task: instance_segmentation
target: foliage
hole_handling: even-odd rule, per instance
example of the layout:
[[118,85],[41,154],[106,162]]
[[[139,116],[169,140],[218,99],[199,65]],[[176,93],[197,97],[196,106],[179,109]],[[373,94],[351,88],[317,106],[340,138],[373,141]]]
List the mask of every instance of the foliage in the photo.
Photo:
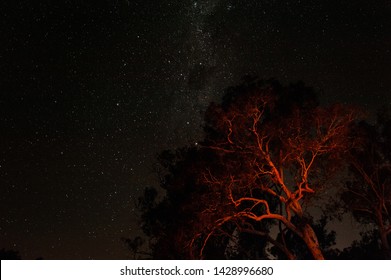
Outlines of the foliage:
[[344,249],[336,254],[335,259],[346,260],[373,260],[384,259],[385,257],[381,247],[381,243],[379,239],[379,232],[376,230],[372,230],[361,234],[361,239],[353,242],[352,245]]

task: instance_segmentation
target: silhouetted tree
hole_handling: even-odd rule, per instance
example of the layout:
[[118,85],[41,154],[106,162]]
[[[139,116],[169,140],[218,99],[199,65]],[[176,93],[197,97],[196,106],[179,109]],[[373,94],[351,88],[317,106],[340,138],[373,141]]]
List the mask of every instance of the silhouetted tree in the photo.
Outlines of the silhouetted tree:
[[[327,181],[342,163],[341,156],[350,148],[349,129],[356,116],[353,110],[342,106],[320,107],[312,90],[301,83],[285,87],[274,81],[265,82],[254,80],[249,80],[239,86],[228,89],[221,105],[211,103],[205,115],[205,140],[192,148],[163,153],[160,159],[167,172],[162,177],[162,186],[167,192],[166,198],[161,202],[149,208],[144,215],[144,229],[154,241],[154,251],[163,254],[170,251],[173,258],[243,258],[266,257],[266,244],[271,243],[289,258],[296,258],[286,242],[272,238],[270,234],[270,226],[279,224],[280,233],[290,232],[302,241],[312,257],[316,259],[324,259],[318,239],[310,222],[311,218],[303,206],[309,199],[327,186]],[[251,251],[255,244],[260,247]],[[254,239],[248,242],[250,236]]]
[[359,222],[373,224],[377,229],[378,236],[381,241],[381,247],[385,258],[391,258],[391,249],[390,245],[391,233],[391,133],[391,119],[386,110],[379,114],[377,123],[373,125],[363,122],[358,125],[355,131],[355,137],[361,140],[361,144],[351,151],[350,162],[353,179],[347,183],[345,192],[343,193],[342,198],[348,210],[352,211],[355,217]]
[[376,230],[370,230],[372,231],[365,232],[361,234],[361,239],[359,240],[353,241],[352,245],[346,248],[339,252],[335,257],[335,259],[346,260],[369,260],[384,259],[384,253],[381,247],[382,247],[381,243],[379,239],[379,232]]

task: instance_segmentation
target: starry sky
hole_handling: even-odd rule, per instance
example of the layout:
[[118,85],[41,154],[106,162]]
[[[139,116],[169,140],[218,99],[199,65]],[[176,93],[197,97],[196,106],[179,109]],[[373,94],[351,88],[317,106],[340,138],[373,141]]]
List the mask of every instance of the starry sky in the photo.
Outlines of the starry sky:
[[146,186],[157,186],[156,154],[163,150],[190,145],[202,138],[202,113],[210,102],[219,100],[226,87],[238,84],[244,75],[255,75],[262,78],[275,78],[286,84],[300,80],[315,88],[322,103],[340,102],[364,106],[372,116],[379,105],[391,104],[391,2],[387,0],[368,1],[360,0],[301,0],[293,1],[255,0],[165,0],[59,1],[9,1],[0,3],[0,33],[1,37],[0,64],[0,247],[19,251],[22,258],[69,259],[122,259],[131,256],[119,239],[140,234],[136,201]]

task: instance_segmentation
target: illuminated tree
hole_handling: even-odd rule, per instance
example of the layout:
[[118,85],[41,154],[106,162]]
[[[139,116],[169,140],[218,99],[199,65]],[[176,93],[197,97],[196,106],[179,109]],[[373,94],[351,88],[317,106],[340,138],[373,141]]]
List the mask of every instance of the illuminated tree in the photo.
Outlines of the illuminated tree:
[[[205,140],[188,150],[165,154],[161,159],[167,173],[162,176],[162,186],[167,192],[167,198],[147,212],[145,225],[156,241],[154,248],[161,252],[166,248],[166,252],[173,250],[173,258],[267,258],[267,244],[271,244],[290,259],[297,258],[283,238],[286,233],[293,233],[303,242],[313,258],[324,259],[318,239],[311,225],[311,217],[306,211],[306,205],[312,197],[328,187],[328,180],[342,164],[342,157],[352,144],[349,138],[349,129],[356,116],[352,109],[341,106],[319,107],[312,90],[301,83],[287,87],[282,86],[276,82],[249,81],[237,87],[228,89],[221,105],[211,104],[205,115]],[[270,235],[270,228],[278,226],[280,233],[278,240]]]
[[[280,222],[284,227],[283,231],[290,230],[303,240],[315,259],[324,259],[318,240],[308,221],[303,205],[309,197],[325,187],[326,180],[338,164],[340,156],[347,151],[352,142],[348,138],[350,125],[355,119],[354,111],[341,106],[322,108],[317,105],[310,89],[301,84],[285,88],[273,83],[249,83],[233,89],[225,96],[224,102],[220,105],[211,105],[206,116],[208,135],[203,147],[216,151],[223,165],[224,172],[215,172],[207,168],[202,174],[204,183],[215,191],[220,190],[219,196],[224,198],[224,203],[232,206],[235,210],[214,221],[214,226],[206,236],[199,235],[192,239],[203,238],[203,244],[200,250],[200,256],[209,238],[223,225],[233,221],[241,231],[259,234],[247,221],[259,223],[265,220],[274,220]],[[271,201],[278,201],[279,206],[273,210]],[[203,211],[214,212],[213,208],[209,207]],[[295,217],[296,223],[291,218]]]
[[351,171],[354,179],[347,183],[346,190],[342,196],[348,210],[352,211],[357,220],[362,223],[369,223],[375,225],[381,244],[384,257],[390,259],[391,257],[391,249],[390,245],[391,239],[391,155],[390,151],[391,145],[391,120],[389,115],[385,111],[380,114],[376,125],[371,125],[367,123],[361,123],[356,129],[356,138],[361,139],[361,145],[351,151],[350,156]]

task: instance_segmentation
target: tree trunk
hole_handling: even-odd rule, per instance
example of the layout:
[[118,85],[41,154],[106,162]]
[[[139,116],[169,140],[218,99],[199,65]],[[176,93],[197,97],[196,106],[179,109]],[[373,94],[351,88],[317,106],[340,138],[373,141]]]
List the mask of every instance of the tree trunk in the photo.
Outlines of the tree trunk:
[[383,229],[381,227],[380,231],[381,247],[385,258],[387,259],[391,259],[391,250],[390,245],[388,241],[388,237],[387,232]]
[[388,236],[387,232],[386,227],[384,224],[382,209],[383,208],[377,208],[376,214],[377,220],[377,224],[379,232],[381,243],[381,248],[385,259],[391,259],[391,252],[390,245],[388,241]]
[[314,231],[310,225],[309,224],[305,224],[302,229],[302,237],[307,246],[315,260],[322,260],[325,258],[324,257],[320,249],[319,243],[316,235]]

